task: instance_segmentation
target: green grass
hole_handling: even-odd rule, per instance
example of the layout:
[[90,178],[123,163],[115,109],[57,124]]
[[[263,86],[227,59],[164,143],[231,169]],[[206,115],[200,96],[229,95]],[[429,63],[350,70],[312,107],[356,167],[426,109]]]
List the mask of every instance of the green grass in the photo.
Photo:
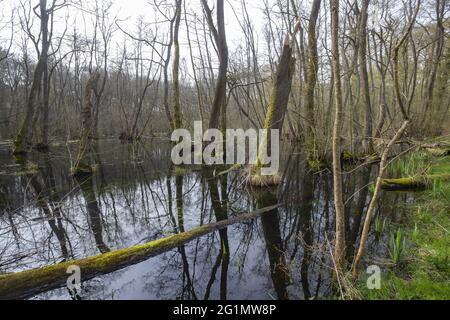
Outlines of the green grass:
[[374,300],[440,300],[449,299],[449,285],[443,282],[438,281],[435,279],[430,279],[429,275],[425,272],[420,272],[420,271],[414,274],[414,278],[407,280],[401,278],[391,272],[383,274],[381,290],[366,290],[364,297],[365,299]]
[[[368,290],[366,286],[367,275],[362,278],[358,286],[362,297],[366,299],[396,299],[400,300],[419,299],[450,299],[450,182],[436,181],[432,189],[418,194],[417,203],[409,205],[408,215],[405,220],[408,221],[402,225],[402,236],[407,243],[398,262],[384,268],[380,290]],[[412,176],[422,173],[424,169],[429,174],[450,174],[450,157],[440,158],[429,157],[420,152],[419,154],[412,153],[410,159],[397,160],[390,172],[400,176]],[[401,245],[401,240],[395,233],[387,245],[392,249],[388,250],[393,254],[392,244]]]
[[398,158],[391,163],[388,169],[389,175],[395,177],[413,177],[425,173],[429,167],[432,156],[428,153],[424,151],[417,151],[409,154],[405,157]]
[[386,229],[386,219],[383,219],[379,216],[378,215],[375,219],[374,226],[374,230],[378,238],[383,234]]
[[438,158],[433,161],[433,164],[430,168],[430,173],[433,174],[449,174],[450,172],[450,157],[446,157],[442,158]]
[[389,253],[393,263],[398,264],[400,263],[403,257],[403,254],[406,248],[406,239],[403,233],[401,228],[398,228],[397,232],[395,234],[391,232],[389,243]]

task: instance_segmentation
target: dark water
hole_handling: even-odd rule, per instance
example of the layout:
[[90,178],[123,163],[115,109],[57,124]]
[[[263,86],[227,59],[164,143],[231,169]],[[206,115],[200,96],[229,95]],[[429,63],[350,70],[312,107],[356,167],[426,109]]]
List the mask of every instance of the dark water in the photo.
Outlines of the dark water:
[[[315,174],[307,171],[301,152],[288,145],[283,162],[284,182],[279,188],[265,191],[250,189],[244,185],[242,173],[234,172],[214,178],[202,171],[178,171],[176,176],[170,160],[170,144],[162,141],[148,141],[137,146],[119,144],[115,141],[100,143],[91,160],[97,164],[94,178],[77,181],[69,175],[75,152],[69,147],[56,148],[49,154],[35,154],[30,161],[40,165],[16,164],[4,149],[0,153],[0,272],[14,272],[53,264],[69,259],[86,257],[113,250],[151,241],[199,226],[283,202],[282,207],[257,219],[234,225],[199,238],[181,247],[139,263],[83,283],[82,299],[295,299],[326,298],[333,294],[331,262],[329,258],[330,244],[334,237],[334,214],[331,175],[326,172]],[[349,262],[364,219],[362,214],[370,196],[367,184],[377,168],[359,168],[345,175],[345,190],[347,221],[348,256]],[[383,194],[377,213],[391,223],[402,220],[402,205],[409,200],[407,194]],[[386,255],[385,241],[377,239],[372,233],[367,255],[369,260]],[[39,293],[32,299],[72,299],[66,288]]]

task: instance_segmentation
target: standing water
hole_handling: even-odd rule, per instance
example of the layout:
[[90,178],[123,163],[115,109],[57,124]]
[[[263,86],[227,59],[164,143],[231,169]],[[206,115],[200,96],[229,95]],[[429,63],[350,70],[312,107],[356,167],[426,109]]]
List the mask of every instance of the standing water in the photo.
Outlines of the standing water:
[[[77,298],[90,299],[296,299],[327,298],[334,294],[332,265],[329,254],[334,233],[334,212],[331,174],[326,171],[315,173],[308,171],[302,153],[292,152],[282,161],[283,183],[277,189],[254,189],[246,187],[242,172],[234,171],[220,175],[172,167],[170,157],[171,144],[165,141],[153,140],[136,145],[119,145],[115,142],[101,141],[93,157],[96,164],[94,176],[75,179],[69,174],[73,161],[71,147],[54,148],[50,154],[38,153],[21,162],[15,162],[6,149],[0,151],[0,273],[16,272],[56,264],[68,260],[83,258],[148,242],[280,203],[280,207],[252,220],[247,220],[210,233],[169,251],[134,265],[127,265],[118,270],[84,282]],[[345,176],[348,258],[351,263],[354,246],[358,239],[370,193],[368,186],[376,168],[363,167]],[[381,197],[377,216],[393,220],[402,219],[401,208],[397,203],[404,203],[410,199],[404,193]],[[73,299],[66,287],[45,292],[43,288],[35,288],[28,298],[35,299]],[[367,256],[371,258],[384,255],[386,249],[376,234],[372,234]]]

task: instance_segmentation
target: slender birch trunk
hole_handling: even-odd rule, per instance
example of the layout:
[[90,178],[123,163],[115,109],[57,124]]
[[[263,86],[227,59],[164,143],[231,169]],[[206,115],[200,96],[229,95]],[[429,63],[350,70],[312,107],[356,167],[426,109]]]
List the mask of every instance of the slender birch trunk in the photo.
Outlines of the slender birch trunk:
[[342,92],[342,88],[340,71],[339,48],[339,0],[330,0],[331,12],[332,63],[334,77],[335,101],[335,119],[334,123],[332,144],[334,192],[336,233],[334,258],[338,275],[344,270],[345,256],[345,216],[343,198],[342,182],[341,163],[341,130],[343,114]]

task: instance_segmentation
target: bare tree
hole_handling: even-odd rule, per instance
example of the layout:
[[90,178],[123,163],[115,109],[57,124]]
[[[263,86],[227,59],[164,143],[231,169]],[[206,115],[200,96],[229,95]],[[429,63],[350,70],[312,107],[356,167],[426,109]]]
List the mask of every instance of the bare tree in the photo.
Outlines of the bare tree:
[[365,121],[364,125],[364,129],[363,148],[365,153],[371,153],[373,149],[372,142],[372,133],[373,129],[372,120],[372,111],[370,95],[369,88],[369,80],[367,66],[367,28],[368,12],[369,4],[370,0],[363,0],[360,14],[359,29],[359,65],[361,85],[361,93],[363,100]]
[[100,75],[97,71],[90,76],[85,88],[82,112],[82,124],[81,135],[77,158],[73,170],[72,170],[75,175],[84,174],[82,173],[92,174],[92,169],[89,158],[92,152],[93,145],[92,144],[95,132],[94,116],[96,100]]
[[333,156],[333,185],[335,209],[336,233],[334,257],[334,261],[336,269],[337,277],[340,277],[344,269],[345,259],[345,215],[343,199],[342,180],[341,149],[341,130],[343,113],[342,94],[341,75],[340,70],[339,37],[339,0],[330,0],[331,12],[331,34],[332,46],[331,50],[335,95],[335,116],[333,132],[332,152]]
[[397,103],[403,116],[403,123],[383,150],[379,167],[379,173],[375,185],[375,189],[367,210],[364,224],[357,253],[353,265],[353,277],[357,279],[360,264],[365,252],[366,243],[368,238],[372,216],[375,210],[381,189],[382,181],[387,165],[389,152],[392,147],[401,137],[410,123],[410,117],[407,111],[409,106],[405,105],[404,98],[401,94],[399,86],[398,66],[399,52],[402,47],[409,36],[415,24],[420,5],[420,0],[418,0],[415,10],[405,33],[397,42],[395,46],[393,55],[394,83]]
[[[32,85],[27,101],[25,118],[14,141],[13,150],[13,154],[20,154],[26,152],[29,148],[31,144],[30,137],[31,139],[31,130],[36,119],[36,105],[40,91],[42,80],[47,71],[48,52],[49,50],[50,44],[48,40],[48,25],[50,16],[52,16],[54,11],[63,4],[57,3],[57,0],[54,0],[51,7],[47,9],[47,0],[40,0],[40,4],[33,9],[40,19],[40,30],[42,37],[42,46],[34,73]],[[31,33],[31,31],[28,27],[30,37],[34,38]],[[39,9],[39,14],[35,11]],[[35,41],[35,45],[37,46],[37,42]]]
[[209,127],[219,129],[219,122],[221,114],[225,109],[228,65],[228,49],[225,28],[224,5],[224,0],[217,0],[216,7],[217,15],[217,29],[214,23],[212,15],[212,11],[209,6],[207,0],[201,0],[203,8],[210,31],[212,33],[215,44],[217,48],[219,60],[219,67],[214,98],[210,116]]
[[182,0],[175,0],[175,7],[176,5],[175,14],[175,19],[173,40],[174,50],[173,75],[173,90],[174,118],[174,123],[173,128],[177,129],[182,127],[182,119],[180,101],[180,90],[179,75],[180,55],[179,32],[181,19],[182,9]]
[[308,25],[308,57],[306,85],[305,101],[305,105],[307,116],[307,122],[306,139],[308,147],[309,157],[313,160],[317,159],[317,155],[315,151],[315,121],[314,98],[317,81],[318,67],[318,55],[317,46],[316,25],[321,4],[321,0],[315,0],[313,3]]

